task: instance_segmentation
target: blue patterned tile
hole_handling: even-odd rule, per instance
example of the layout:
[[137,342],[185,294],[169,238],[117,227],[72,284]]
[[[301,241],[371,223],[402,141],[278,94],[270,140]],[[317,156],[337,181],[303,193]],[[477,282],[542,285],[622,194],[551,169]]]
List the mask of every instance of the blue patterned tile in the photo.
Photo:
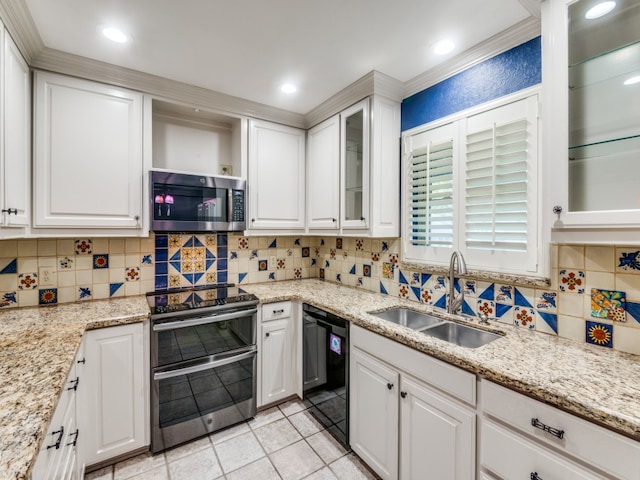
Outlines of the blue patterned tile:
[[308,247],[302,247],[301,254],[302,257],[305,258],[310,256],[310,248]]
[[558,334],[558,325],[557,314],[541,311],[537,311],[538,317],[543,320],[542,324],[537,322],[536,329],[539,331],[546,331],[545,323],[549,330],[552,332],[546,332],[549,333],[554,332],[552,333]]
[[277,240],[275,237],[270,243],[268,247],[269,248],[277,248]]
[[243,273],[245,272],[238,274],[238,283],[243,283],[243,282],[247,277],[248,273]]
[[508,312],[512,309],[511,305],[502,304],[498,302],[495,306],[495,318],[499,319],[500,318],[501,318]]
[[371,277],[371,265],[365,264],[363,266],[363,275],[366,277]]
[[261,271],[267,271],[268,269],[268,262],[265,258],[265,260],[259,260],[258,263],[258,270]]
[[15,258],[11,259],[5,260],[3,265],[0,265],[0,274],[16,274],[17,272],[17,258]]
[[340,283],[342,282],[341,275],[339,272],[337,275],[336,273],[336,280],[339,284]]
[[592,344],[605,347],[612,348],[613,344],[613,327],[614,326],[598,322],[586,321],[586,342]]
[[550,311],[555,312],[557,308],[557,292],[542,292],[540,296],[537,298],[535,308],[539,311],[543,310],[546,311]]
[[476,315],[476,313],[467,302],[468,301],[464,300],[462,305],[461,312],[464,314],[474,316]]
[[221,283],[227,283],[228,281],[228,273],[225,271],[221,271],[217,273],[218,282]]
[[627,317],[633,319],[635,322],[640,323],[640,303],[634,302],[627,302],[626,308],[628,313]]
[[382,282],[380,282],[380,293],[383,294],[388,295],[388,292]]
[[217,243],[218,247],[222,246],[224,247],[228,246],[228,238],[226,233],[219,233],[217,236]]
[[57,304],[57,288],[46,288],[39,290],[39,304],[42,305]]
[[0,307],[5,307],[16,306],[17,304],[17,292],[13,291],[15,292],[7,292],[3,293],[2,298],[0,298]]
[[401,284],[408,285],[409,283],[403,272],[400,269],[399,272],[399,283]]
[[446,309],[447,301],[447,295],[445,294],[443,294],[440,298],[433,303],[434,306],[439,308]]
[[166,234],[156,234],[155,237],[155,247],[158,248],[164,248],[164,249],[168,248],[168,235]]
[[108,268],[109,264],[109,255],[107,254],[103,254],[95,255],[94,253],[93,258],[93,269],[103,269]]
[[168,275],[157,275],[156,273],[155,277],[154,288],[157,290],[163,290],[168,288]]
[[356,273],[356,266],[354,263],[351,268],[349,272],[350,274],[355,275]]
[[523,307],[532,308],[534,308],[533,307],[530,301],[522,294],[520,290],[516,287],[514,290],[514,305]]
[[420,301],[421,299],[421,291],[420,287],[415,286],[411,286],[410,288],[412,295],[411,299],[415,301]]
[[141,259],[141,264],[144,265],[153,265],[153,258],[152,254],[144,254]]
[[[125,284],[121,282],[122,283],[111,283],[109,286],[110,293],[110,297],[114,296],[123,286]],[[164,287],[158,287],[157,282],[157,277],[156,279],[156,287],[157,289],[166,288],[166,283]]]
[[640,271],[640,250],[636,250],[634,251],[619,251],[619,257],[618,259],[619,263],[617,267],[619,271]]
[[420,283],[421,281],[421,286],[424,287],[429,279],[432,277],[432,274],[426,273],[421,273],[421,278]]
[[226,259],[222,258],[217,260],[217,270],[219,271],[223,271],[228,270],[228,264]]
[[91,288],[91,287],[86,286],[88,287],[78,287],[78,300],[86,300],[90,299],[92,295]]
[[490,284],[478,297],[480,299],[492,301],[494,301],[495,296],[494,295],[494,284]]
[[514,300],[514,287],[510,285],[499,285],[495,293],[495,301],[505,304],[512,304]]

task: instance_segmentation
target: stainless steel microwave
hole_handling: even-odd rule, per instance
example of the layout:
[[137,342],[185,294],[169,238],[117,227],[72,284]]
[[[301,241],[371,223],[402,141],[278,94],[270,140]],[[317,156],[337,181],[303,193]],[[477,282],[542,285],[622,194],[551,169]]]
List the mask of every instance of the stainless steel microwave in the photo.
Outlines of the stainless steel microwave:
[[158,232],[166,231],[185,232],[239,231],[245,230],[246,181],[235,177],[197,175],[164,171],[150,171],[150,180],[151,230]]

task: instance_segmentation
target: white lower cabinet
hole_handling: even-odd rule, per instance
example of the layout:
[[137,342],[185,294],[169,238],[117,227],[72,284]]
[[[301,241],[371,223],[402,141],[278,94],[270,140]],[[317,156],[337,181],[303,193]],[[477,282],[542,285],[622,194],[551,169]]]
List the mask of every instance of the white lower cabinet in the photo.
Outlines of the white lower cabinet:
[[297,355],[294,316],[291,302],[280,302],[262,306],[258,345],[259,353],[259,365],[258,407],[273,403],[286,398],[296,393],[296,387],[295,376],[299,374],[294,367]]
[[482,468],[503,479],[522,478],[562,480],[577,479],[613,478],[624,480],[640,480],[640,443],[634,441],[587,421],[483,379],[481,385],[482,412],[480,461]]
[[474,479],[476,470],[475,444],[476,428],[475,399],[475,376],[424,354],[356,326],[351,326],[350,390],[350,446],[382,479],[421,479],[426,478],[460,480]]
[[85,463],[91,465],[110,459],[148,445],[147,434],[148,424],[148,382],[143,340],[144,327],[143,323],[130,324],[88,331],[85,335],[85,384],[79,395],[78,419],[85,432],[82,437]]
[[67,379],[64,385],[46,435],[42,442],[40,450],[32,471],[31,478],[35,480],[41,480],[84,479],[84,464],[81,458],[84,431],[80,432],[77,419],[77,394],[84,386],[84,376],[77,367],[83,356],[82,346],[71,366]]

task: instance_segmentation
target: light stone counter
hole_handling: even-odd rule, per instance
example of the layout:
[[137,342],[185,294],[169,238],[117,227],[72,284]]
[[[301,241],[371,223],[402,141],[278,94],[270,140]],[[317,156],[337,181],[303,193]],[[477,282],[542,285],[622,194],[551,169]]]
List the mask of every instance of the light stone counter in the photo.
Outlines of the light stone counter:
[[[493,322],[489,329],[506,333],[504,337],[477,349],[459,347],[377,318],[367,313],[401,306],[430,313],[431,308],[414,302],[317,280],[298,280],[243,286],[246,291],[256,294],[262,303],[292,300],[302,301],[339,315],[358,325],[424,352],[488,379],[598,423],[640,441],[640,357]],[[142,296],[114,300],[60,305],[56,307],[30,308],[0,311],[0,372],[0,480],[25,478],[35,459],[70,367],[85,330],[142,321],[149,317],[146,299]]]
[[83,302],[49,307],[0,310],[0,479],[25,479],[34,462],[49,425],[60,394],[85,330],[143,321],[148,318],[149,309],[144,296],[110,300]]
[[432,308],[414,302],[317,280],[303,280],[251,285],[242,288],[260,297],[262,303],[290,300],[299,300],[336,314],[356,324],[512,389],[580,416],[640,441],[640,356],[631,355],[592,345],[580,343],[492,321],[489,329],[506,333],[504,337],[476,349],[460,347],[375,317],[367,313],[397,306],[402,306],[431,313]]

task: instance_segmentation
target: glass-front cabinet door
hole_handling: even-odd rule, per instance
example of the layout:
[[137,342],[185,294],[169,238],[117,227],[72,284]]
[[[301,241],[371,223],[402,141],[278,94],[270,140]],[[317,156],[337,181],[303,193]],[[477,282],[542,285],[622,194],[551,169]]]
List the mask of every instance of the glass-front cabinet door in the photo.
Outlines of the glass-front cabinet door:
[[341,115],[341,151],[342,155],[341,174],[341,201],[341,224],[343,228],[367,228],[369,216],[369,100],[367,99],[344,111]]
[[[614,239],[611,228],[627,233],[640,224],[640,0],[603,1],[599,0],[548,0],[544,2],[543,43],[543,81],[546,94],[544,99],[547,154],[547,172],[552,184],[550,193],[554,222],[552,230],[559,232],[575,229],[595,229],[585,241]],[[560,234],[555,240],[568,239]]]

